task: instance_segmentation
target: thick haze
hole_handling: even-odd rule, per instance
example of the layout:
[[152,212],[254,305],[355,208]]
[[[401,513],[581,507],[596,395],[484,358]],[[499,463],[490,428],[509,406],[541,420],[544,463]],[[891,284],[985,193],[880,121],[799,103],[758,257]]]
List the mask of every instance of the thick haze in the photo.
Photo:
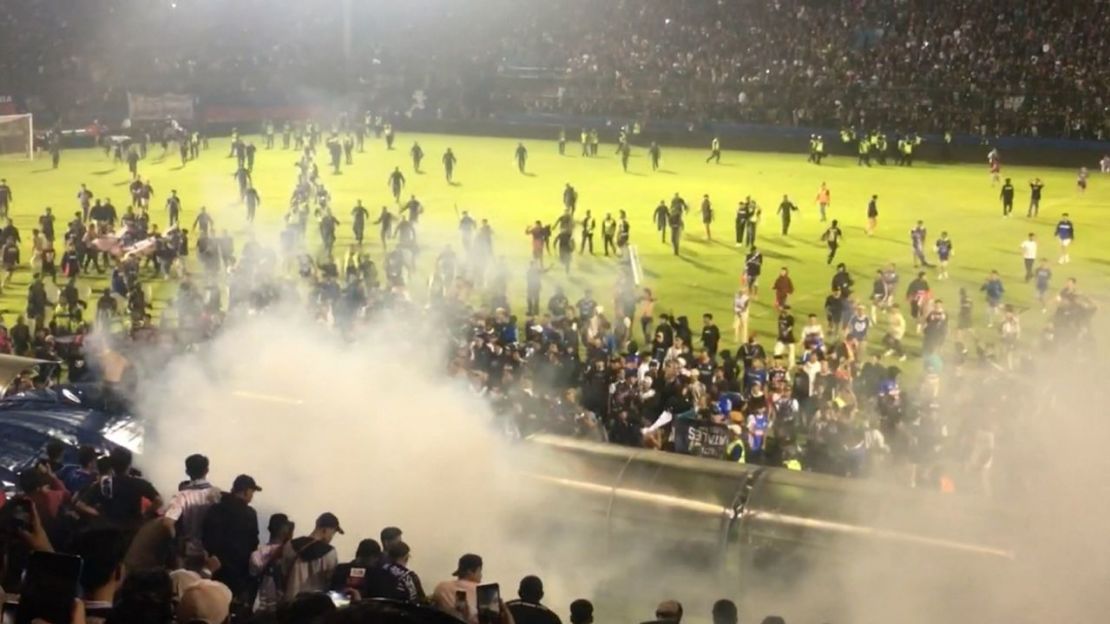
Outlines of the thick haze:
[[[898,524],[937,533],[937,522],[953,524],[942,533],[991,536],[990,542],[1012,544],[1017,560],[985,571],[958,559],[891,555],[888,551],[863,547],[812,576],[799,570],[781,583],[757,582],[749,575],[735,588],[690,572],[710,568],[688,552],[663,552],[664,530],[652,528],[662,516],[644,514],[647,535],[629,547],[598,549],[606,527],[558,491],[538,492],[517,473],[520,450],[488,426],[493,415],[483,400],[443,374],[443,353],[422,345],[444,345],[443,339],[412,336],[411,325],[384,323],[352,346],[338,344],[326,328],[311,325],[297,312],[254,318],[223,333],[199,355],[184,356],[167,364],[145,388],[140,404],[149,428],[142,465],[163,491],[182,478],[182,458],[197,451],[211,458],[213,482],[226,488],[237,473],[252,474],[265,490],[254,498],[263,523],[270,512],[288,512],[304,535],[320,512],[336,512],[348,534],[336,541],[341,560],[351,557],[356,542],[390,524],[402,527],[414,554],[412,565],[428,588],[448,577],[459,554],[476,551],[486,557],[485,580],[501,582],[503,594],[512,598],[520,575],[540,572],[547,584],[547,601],[565,618],[568,601],[581,596],[597,600],[600,618],[631,621],[650,619],[655,603],[671,596],[684,602],[690,618],[705,620],[713,599],[725,596],[741,601],[745,621],[778,611],[794,622],[1100,621],[1110,602],[1100,586],[1110,575],[1106,530],[1110,429],[1097,406],[1104,404],[1096,367],[1088,366],[1082,377],[1060,372],[1059,378],[1029,377],[1055,392],[1030,393],[1027,412],[1001,415],[1021,421],[1019,437],[998,442],[1016,452],[996,460],[997,481],[1011,484],[991,502],[1007,512],[986,514],[947,513],[948,499],[935,497],[880,512]],[[557,529],[520,521],[538,515],[573,521]]]

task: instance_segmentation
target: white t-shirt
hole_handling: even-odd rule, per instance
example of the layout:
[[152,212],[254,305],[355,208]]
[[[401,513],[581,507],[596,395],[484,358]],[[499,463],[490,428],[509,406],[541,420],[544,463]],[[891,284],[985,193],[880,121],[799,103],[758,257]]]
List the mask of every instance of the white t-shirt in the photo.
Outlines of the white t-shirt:
[[1024,259],[1036,259],[1037,255],[1037,243],[1033,240],[1025,240],[1020,245]]

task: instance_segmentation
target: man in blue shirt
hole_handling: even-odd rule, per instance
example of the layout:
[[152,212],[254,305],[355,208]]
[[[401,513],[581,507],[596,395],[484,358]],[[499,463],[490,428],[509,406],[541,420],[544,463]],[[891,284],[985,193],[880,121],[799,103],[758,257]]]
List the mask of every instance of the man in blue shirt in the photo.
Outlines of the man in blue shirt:
[[1037,297],[1042,307],[1042,313],[1045,313],[1047,309],[1046,303],[1047,297],[1047,293],[1052,275],[1052,272],[1046,258],[1042,258],[1040,264],[1034,273],[1035,288],[1037,293]]
[[992,270],[988,278],[981,287],[980,290],[985,293],[988,306],[988,327],[993,327],[993,322],[998,313],[1005,290],[1001,281],[999,274],[996,270]]
[[927,231],[922,221],[918,220],[915,227],[910,230],[911,245],[912,245],[914,267],[920,266],[927,267],[931,266],[925,257],[924,253]]
[[1067,213],[1063,213],[1061,219],[1058,223],[1055,230],[1055,236],[1059,239],[1061,250],[1061,255],[1058,261],[1062,265],[1070,262],[1069,248],[1074,239],[1074,226]]
[[937,253],[939,265],[937,279],[946,279],[949,277],[947,269],[948,262],[953,250],[953,244],[946,231],[941,233],[941,237],[935,242],[935,248]]

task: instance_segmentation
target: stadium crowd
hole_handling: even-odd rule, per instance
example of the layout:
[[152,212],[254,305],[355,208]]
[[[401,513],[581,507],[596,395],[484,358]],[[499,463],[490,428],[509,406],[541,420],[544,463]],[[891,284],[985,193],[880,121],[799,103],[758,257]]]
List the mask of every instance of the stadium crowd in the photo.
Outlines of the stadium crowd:
[[[72,624],[225,624],[232,622],[291,624],[330,624],[378,622],[465,622],[469,624],[560,624],[562,618],[544,603],[544,582],[533,574],[520,579],[516,599],[506,600],[495,585],[482,585],[484,561],[478,554],[463,553],[450,577],[427,589],[409,562],[413,552],[400,527],[383,527],[378,537],[361,539],[352,558],[342,561],[332,539],[345,532],[334,513],[320,513],[309,530],[298,530],[294,520],[280,511],[269,516],[263,536],[252,501],[265,490],[251,475],[238,475],[226,491],[208,481],[209,460],[199,453],[185,458],[185,479],[166,497],[133,466],[131,453],[120,447],[101,457],[95,448],[82,446],[72,455],[61,442],[50,444],[36,465],[19,476],[23,494],[0,507],[3,611],[10,621],[26,621],[31,598],[42,599],[35,572],[27,572],[30,561],[57,554],[80,557],[76,600],[66,620]],[[721,598],[712,608],[713,624],[738,624],[738,609],[733,601]],[[681,603],[670,599],[659,604],[653,622],[680,624],[683,615]],[[593,605],[584,598],[568,605],[571,624],[593,624]],[[55,584],[48,598],[58,600],[73,587]],[[43,611],[30,611],[37,623],[54,624],[42,618]],[[763,622],[775,624],[783,620],[772,615]]]
[[[1106,133],[1104,56],[1099,37],[1110,23],[1110,11],[1101,3],[1083,7],[1044,0],[1018,0],[996,4],[949,0],[941,8],[923,0],[883,2],[785,0],[769,3],[746,0],[673,3],[663,1],[591,3],[578,0],[511,2],[491,0],[462,11],[448,2],[431,1],[414,10],[353,4],[348,37],[339,12],[286,2],[278,11],[268,3],[144,2],[113,0],[105,12],[53,0],[6,4],[0,11],[0,82],[14,94],[40,95],[44,108],[64,117],[79,117],[78,111],[121,100],[127,90],[187,92],[221,101],[239,96],[282,100],[292,92],[351,93],[378,110],[400,113],[411,110],[415,90],[423,91],[430,110],[448,117],[479,117],[498,112],[549,111],[630,118],[739,121],[820,127],[884,128],[890,131],[1102,138]],[[92,120],[71,118],[68,123],[82,125]]]
[[[421,204],[414,195],[402,203],[403,174],[391,174],[399,215],[384,207],[375,222],[362,204],[350,209],[355,244],[337,249],[340,207],[334,206],[316,162],[316,146],[330,153],[333,168],[342,166],[340,139],[311,124],[291,138],[301,155],[283,231],[276,245],[248,234],[238,243],[202,207],[191,222],[181,222],[182,198],[172,189],[166,202],[169,221],[162,232],[148,210],[155,190],[137,174],[132,182],[130,205],[121,211],[82,185],[75,214],[62,231],[48,209],[30,235],[30,258],[21,264],[22,235],[11,222],[0,233],[0,253],[9,279],[17,271],[32,271],[25,312],[9,327],[0,318],[0,352],[67,362],[15,380],[8,394],[50,383],[93,380],[83,342],[92,328],[128,337],[145,348],[172,351],[200,346],[226,323],[245,322],[270,308],[299,307],[347,340],[357,340],[362,327],[380,320],[420,319],[446,342],[448,372],[490,400],[501,428],[515,437],[544,432],[846,476],[872,475],[924,488],[990,490],[989,468],[1008,398],[1043,354],[1086,342],[1095,305],[1069,279],[1054,297],[1049,291],[1053,273],[1045,262],[1034,270],[1037,249],[1026,261],[1026,281],[1035,280],[1044,313],[1055,302],[1053,316],[1040,337],[1022,336],[1019,312],[1006,305],[1003,281],[995,272],[982,286],[987,310],[977,323],[972,296],[965,291],[951,308],[933,297],[926,270],[906,280],[893,263],[876,269],[870,292],[843,263],[835,266],[822,310],[791,310],[794,285],[785,266],[770,284],[761,284],[764,261],[754,232],[760,210],[753,201],[739,204],[736,247],[746,246],[745,266],[727,321],[698,310],[677,310],[637,284],[626,233],[614,243],[617,221],[603,220],[604,251],[619,255],[610,293],[544,293],[545,260],[552,244],[569,274],[574,252],[593,251],[595,218],[575,212],[576,192],[569,185],[564,193],[565,212],[554,224],[529,228],[534,260],[523,276],[513,272],[495,248],[494,227],[462,213],[458,225],[460,245],[430,250],[420,239]],[[250,221],[259,196],[250,182],[254,144],[235,135],[239,191]],[[686,202],[677,196],[656,210],[660,230],[679,254]],[[764,337],[748,330],[759,297],[772,298],[775,334]],[[367,226],[380,228],[381,271],[364,242]],[[919,357],[924,374],[908,387],[898,363]],[[928,266],[923,225],[913,230],[915,265]],[[107,289],[87,295],[82,276],[109,273]],[[153,313],[154,285],[163,292],[177,288],[156,319]],[[946,279],[950,240],[935,244],[942,263],[936,279]],[[16,191],[0,181],[0,211],[12,207]],[[716,434],[717,445],[691,450],[687,440]],[[416,257],[436,255],[427,276],[416,273]],[[512,283],[522,284],[528,308],[515,309]],[[720,323],[732,328],[734,349],[723,349]],[[117,159],[137,162],[143,148],[137,143]],[[910,332],[923,336],[920,352],[903,345]],[[195,135],[181,131],[176,140],[201,150]],[[980,406],[984,387],[999,399]],[[949,309],[958,310],[955,327],[949,328]]]

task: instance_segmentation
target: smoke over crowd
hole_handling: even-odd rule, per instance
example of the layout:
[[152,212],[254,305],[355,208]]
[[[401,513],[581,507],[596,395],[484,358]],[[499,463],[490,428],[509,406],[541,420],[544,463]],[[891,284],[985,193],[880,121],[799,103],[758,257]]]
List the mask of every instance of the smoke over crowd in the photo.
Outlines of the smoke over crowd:
[[[746,571],[724,583],[715,565],[664,545],[670,539],[660,527],[655,540],[639,538],[629,548],[598,548],[605,540],[605,520],[588,521],[590,511],[556,489],[544,489],[523,476],[519,462],[529,443],[513,441],[498,431],[488,403],[463,382],[443,374],[442,337],[410,323],[388,322],[374,327],[354,344],[343,344],[296,312],[271,313],[228,327],[202,352],[173,359],[144,382],[139,406],[147,427],[144,464],[156,483],[180,479],[178,459],[199,451],[212,459],[212,480],[219,485],[241,472],[253,475],[265,490],[254,500],[261,517],[280,510],[304,526],[324,510],[337,514],[348,533],[336,543],[343,554],[387,524],[401,526],[414,550],[413,568],[431,582],[447,576],[461,552],[480,552],[486,557],[486,579],[500,582],[510,596],[518,577],[535,572],[546,579],[549,605],[564,605],[581,596],[597,600],[600,615],[647,619],[654,601],[671,597],[684,600],[690,617],[701,618],[716,597],[739,598],[742,614],[782,613],[790,621],[937,621],[1036,621],[1053,615],[1090,622],[1109,605],[1095,585],[1110,572],[1110,561],[1100,538],[1106,503],[1107,460],[1100,449],[1105,427],[1097,418],[1096,369],[1080,374],[1063,362],[1050,377],[1033,374],[1043,392],[1011,398],[1023,408],[1000,416],[1019,421],[1016,456],[998,457],[992,478],[999,485],[993,499],[921,498],[919,504],[859,512],[895,515],[898,526],[942,522],[953,524],[940,532],[1007,545],[1013,557],[944,557],[929,549],[893,555],[887,548],[858,547],[813,567],[771,568],[762,579]],[[645,533],[652,536],[659,518],[644,515]]]

